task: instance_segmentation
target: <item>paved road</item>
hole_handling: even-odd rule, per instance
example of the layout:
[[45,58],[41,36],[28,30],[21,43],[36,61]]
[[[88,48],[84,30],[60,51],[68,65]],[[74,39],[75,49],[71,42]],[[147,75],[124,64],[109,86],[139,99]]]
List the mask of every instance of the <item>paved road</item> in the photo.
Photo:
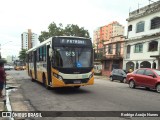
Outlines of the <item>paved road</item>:
[[[106,79],[95,79],[95,83],[93,86],[89,86],[81,87],[80,89],[66,88],[54,90],[47,90],[40,84],[36,82],[31,82],[29,78],[27,76],[26,71],[9,71],[8,73],[13,76],[21,85],[22,86],[18,89],[21,89],[26,101],[29,101],[34,110],[43,111],[159,111],[160,109],[160,94],[159,94],[154,91],[149,91],[142,88],[132,89],[129,88],[127,84],[121,83],[116,81],[112,82]],[[112,118],[114,117],[108,118],[100,118],[102,117],[97,118],[91,117],[89,118],[87,117],[82,119],[89,120],[99,120],[114,119],[112,120],[131,119],[142,119],[146,120],[147,119],[152,119],[150,118]],[[75,120],[80,120],[83,118],[53,118],[55,119],[62,120],[60,119],[68,120],[77,119]],[[157,118],[151,118],[157,120],[159,119]],[[52,118],[47,118],[50,119]]]

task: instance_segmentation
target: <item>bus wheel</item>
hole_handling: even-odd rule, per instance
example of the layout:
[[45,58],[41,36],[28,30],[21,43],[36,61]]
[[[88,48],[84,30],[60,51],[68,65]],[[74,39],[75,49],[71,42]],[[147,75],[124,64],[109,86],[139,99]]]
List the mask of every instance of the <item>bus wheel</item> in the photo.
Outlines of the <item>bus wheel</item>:
[[74,88],[78,89],[79,88],[81,87],[79,86],[74,86]]
[[50,90],[51,89],[47,84],[46,78],[44,74],[43,75],[43,85],[46,89]]

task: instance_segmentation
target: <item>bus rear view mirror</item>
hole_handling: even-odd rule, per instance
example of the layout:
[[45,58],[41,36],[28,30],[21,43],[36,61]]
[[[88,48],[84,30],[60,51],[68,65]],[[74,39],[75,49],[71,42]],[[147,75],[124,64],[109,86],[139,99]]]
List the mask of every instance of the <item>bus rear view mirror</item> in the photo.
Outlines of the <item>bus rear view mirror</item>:
[[49,55],[52,59],[53,55],[53,49],[51,48],[49,48]]

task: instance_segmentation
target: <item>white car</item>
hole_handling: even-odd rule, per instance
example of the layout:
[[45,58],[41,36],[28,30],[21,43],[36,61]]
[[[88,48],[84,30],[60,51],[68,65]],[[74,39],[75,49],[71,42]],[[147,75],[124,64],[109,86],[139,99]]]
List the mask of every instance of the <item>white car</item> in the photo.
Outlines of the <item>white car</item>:
[[4,69],[6,70],[10,70],[10,68],[11,70],[10,65],[4,65]]
[[4,69],[7,70],[13,70],[14,68],[14,66],[8,64],[4,64]]

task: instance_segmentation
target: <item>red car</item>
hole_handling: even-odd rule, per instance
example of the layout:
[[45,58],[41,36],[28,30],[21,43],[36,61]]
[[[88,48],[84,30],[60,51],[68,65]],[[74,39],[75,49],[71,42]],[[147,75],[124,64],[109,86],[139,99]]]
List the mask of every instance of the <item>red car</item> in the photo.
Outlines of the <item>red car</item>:
[[138,69],[132,72],[133,73],[128,73],[127,76],[126,81],[129,85],[130,88],[136,88],[134,87],[138,86],[146,87],[146,89],[156,89],[157,92],[160,93],[160,71],[158,70],[153,69],[149,68],[141,68],[139,69]]

